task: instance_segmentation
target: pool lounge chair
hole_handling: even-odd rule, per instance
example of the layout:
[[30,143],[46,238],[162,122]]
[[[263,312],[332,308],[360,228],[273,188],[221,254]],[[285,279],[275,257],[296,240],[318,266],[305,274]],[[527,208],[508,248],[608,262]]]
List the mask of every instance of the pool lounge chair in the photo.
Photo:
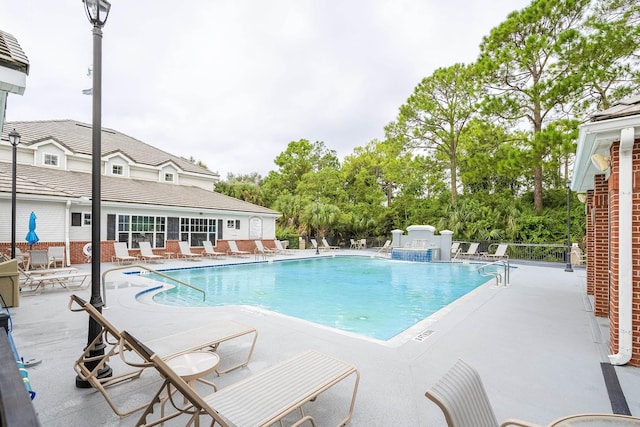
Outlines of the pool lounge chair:
[[318,243],[316,240],[316,239],[310,239],[311,244],[312,242],[313,249],[319,250]]
[[[37,270],[25,270],[18,265],[19,279],[19,287],[24,294],[29,295],[39,293],[40,289],[45,287],[48,284],[55,285],[57,284],[64,288],[72,290],[85,288],[90,282],[90,272],[79,272],[77,268],[73,267],[49,268]],[[8,260],[8,256],[4,257]]]
[[[292,426],[298,426],[308,421],[315,427],[315,420],[303,412],[303,405],[321,404],[315,400],[318,396],[343,380],[354,376],[353,392],[347,413],[337,426],[346,425],[352,417],[359,381],[359,373],[355,366],[325,354],[313,350],[305,352],[252,375],[208,395],[202,396],[195,391],[152,350],[152,344],[145,345],[126,331],[122,331],[123,344],[134,349],[142,359],[153,365],[165,380],[153,399],[138,421],[136,425],[153,426],[182,415],[188,418],[185,425],[200,425],[199,419],[202,415],[211,418],[211,425],[246,427],[271,426],[297,410],[300,417]],[[175,389],[190,404],[185,411],[179,403],[182,399],[171,398],[171,402],[177,411],[159,419],[147,420],[150,415],[155,412],[154,407],[167,392]],[[336,409],[329,406],[328,411],[332,412]]]
[[179,255],[181,258],[188,259],[197,260],[203,256],[203,255],[199,253],[191,252],[188,242],[184,241],[178,241],[180,253]]
[[274,240],[274,244],[276,249],[276,253],[278,254],[285,255],[291,255],[294,253],[293,252],[289,250],[284,248],[282,244],[279,240]]
[[215,249],[211,241],[206,240],[207,241],[202,241],[204,250],[202,254],[203,256],[215,258],[221,258],[225,256],[226,254],[225,252],[221,252],[215,251]]
[[[121,331],[112,324],[94,307],[88,302],[72,293],[68,307],[73,312],[79,312],[86,311],[97,323],[100,327],[100,332],[94,341],[87,346],[79,358],[75,361],[74,368],[79,378],[87,382],[102,394],[113,411],[120,417],[124,417],[147,406],[148,403],[134,408],[122,409],[114,402],[108,391],[110,387],[126,381],[138,378],[144,369],[151,367],[147,364],[139,364],[126,359],[123,354],[131,348],[121,346]],[[242,343],[248,346],[247,358],[232,366],[219,367],[215,370],[219,374],[223,374],[241,367],[246,367],[252,357],[258,333],[255,328],[230,320],[224,320],[147,342],[155,348],[159,357],[166,359],[181,354],[196,351],[208,351],[217,352],[221,344],[231,340],[244,338]],[[100,378],[99,374],[111,357],[118,355],[134,369],[108,378]],[[104,346],[103,355],[97,356],[93,355],[96,346]]]
[[462,250],[461,250],[460,246],[460,242],[453,242],[450,249],[450,254],[452,259],[456,259],[460,254]]
[[229,254],[235,256],[242,257],[250,255],[250,252],[246,251],[239,250],[235,241],[233,240],[232,240],[227,241],[227,242],[229,246]]
[[338,246],[333,246],[329,245],[329,244],[325,237],[323,237],[322,240],[322,249],[325,250],[329,251],[332,250],[338,250],[341,248]]
[[471,258],[479,255],[477,251],[478,251],[479,243],[471,243],[467,251],[465,252],[461,252],[459,255],[460,258],[464,258],[471,259]]
[[430,389],[425,393],[426,397],[438,405],[444,414],[448,427],[466,427],[473,426],[494,427],[512,425],[527,427],[543,427],[536,424],[511,418],[500,424],[498,423],[480,377],[475,369],[462,360],[458,360],[456,364]]
[[147,262],[158,261],[164,258],[163,256],[154,254],[151,246],[150,242],[141,241],[139,242],[140,254],[141,259]]
[[508,248],[508,244],[499,244],[495,252],[493,253],[487,253],[483,254],[483,257],[486,258],[494,260],[507,259],[508,259],[508,254],[507,256],[506,252]]
[[257,255],[261,255],[265,257],[268,256],[273,256],[277,255],[275,250],[270,248],[266,248],[263,244],[261,240],[255,240],[255,242],[256,248],[254,253]]
[[118,263],[118,264],[131,263],[139,259],[135,256],[130,255],[127,246],[126,242],[114,242],[114,248],[115,254],[112,258],[112,261]]
[[391,247],[391,240],[386,240],[386,241],[383,246],[378,249],[377,253],[390,253],[392,248]]

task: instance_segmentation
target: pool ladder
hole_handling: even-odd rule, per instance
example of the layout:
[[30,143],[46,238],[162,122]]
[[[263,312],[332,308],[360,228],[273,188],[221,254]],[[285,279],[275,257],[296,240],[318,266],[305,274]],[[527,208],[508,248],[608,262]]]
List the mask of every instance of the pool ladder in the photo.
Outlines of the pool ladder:
[[[498,287],[503,283],[504,288],[509,285],[509,276],[510,268],[508,259],[506,260],[499,260],[489,263],[485,264],[477,268],[478,273],[482,276],[488,276],[495,277],[496,281],[496,287]],[[488,268],[497,266],[498,265],[502,265],[504,268],[504,274],[500,272],[497,268],[495,269]]]
[[102,291],[104,307],[106,308],[107,301],[106,296],[106,283],[105,278],[108,273],[113,271],[131,268],[140,268],[150,273],[155,274],[172,281],[184,286],[186,286],[195,290],[202,293],[202,300],[205,301],[206,297],[205,291],[197,287],[185,282],[175,278],[143,265],[137,264],[132,264],[128,265],[124,265],[110,268],[102,273],[102,278],[101,282],[102,286]]

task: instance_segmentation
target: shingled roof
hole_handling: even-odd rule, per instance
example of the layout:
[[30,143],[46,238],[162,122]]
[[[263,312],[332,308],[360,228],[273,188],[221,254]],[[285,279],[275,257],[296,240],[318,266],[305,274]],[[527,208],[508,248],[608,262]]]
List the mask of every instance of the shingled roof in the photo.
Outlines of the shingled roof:
[[591,116],[591,121],[599,121],[613,118],[622,117],[640,114],[640,95],[636,95],[621,100],[615,103],[609,108],[600,112],[598,112]]
[[[28,146],[49,139],[53,139],[69,150],[77,154],[92,155],[92,125],[72,120],[53,120],[51,121],[27,121],[7,122],[2,133],[2,140],[8,140],[8,134],[14,127],[21,136],[20,145]],[[102,157],[119,151],[137,163],[152,166],[159,166],[170,161],[174,163],[184,171],[202,174],[218,178],[218,174],[201,167],[185,159],[175,156],[122,133],[103,127],[101,137]]]
[[[101,176],[101,183],[102,202],[113,202],[152,205],[252,213],[279,216],[279,212],[218,193],[197,187],[150,181],[130,179],[108,176]],[[92,190],[92,181],[90,173],[66,171],[25,165],[17,165],[17,178],[16,183],[17,193],[26,195],[55,196],[62,198],[91,198]],[[11,193],[12,163],[0,162],[0,192]]]

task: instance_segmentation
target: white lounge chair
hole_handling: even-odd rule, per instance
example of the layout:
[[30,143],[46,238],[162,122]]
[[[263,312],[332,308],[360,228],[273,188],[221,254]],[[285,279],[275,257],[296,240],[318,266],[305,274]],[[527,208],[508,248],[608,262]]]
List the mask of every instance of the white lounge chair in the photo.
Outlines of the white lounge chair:
[[330,251],[331,250],[338,250],[341,248],[338,246],[333,246],[329,245],[329,244],[325,237],[323,237],[322,240],[323,247],[321,248],[324,250]]
[[278,254],[287,255],[292,255],[293,253],[292,251],[285,249],[280,241],[276,239],[274,242],[275,247]]
[[487,253],[483,254],[483,257],[496,260],[503,259],[508,259],[508,254],[507,256],[506,252],[508,248],[508,244],[499,244],[495,252],[493,253]]
[[203,243],[204,252],[203,250],[203,256],[205,256],[215,258],[219,258],[223,257],[227,254],[225,253],[216,251],[211,241],[206,240],[206,241],[201,242]]
[[[75,295],[71,295],[68,307],[72,312],[86,311],[97,323],[101,327],[100,332],[93,342],[89,344],[74,365],[74,369],[80,378],[88,383],[102,394],[113,411],[122,418],[147,406],[147,404],[133,408],[120,408],[112,399],[108,391],[110,387],[125,381],[137,378],[150,365],[129,363],[135,370],[121,373],[116,376],[100,378],[100,373],[112,356],[122,355],[132,349],[121,345],[121,331],[111,324],[107,318],[88,302]],[[247,366],[252,356],[257,338],[257,329],[231,320],[223,320],[147,342],[156,349],[158,355],[164,359],[168,359],[174,356],[195,351],[206,351],[217,352],[223,343],[237,339],[242,340],[243,348],[248,348],[246,358],[238,362],[238,358],[234,357],[234,364],[216,368],[217,374],[223,374],[236,369]],[[102,355],[98,356],[93,355],[96,344],[103,347]]]
[[499,425],[480,377],[476,370],[462,360],[458,360],[456,364],[430,389],[425,393],[426,397],[438,405],[444,414],[448,427],[485,426],[502,426],[514,425],[524,427],[543,427],[536,424],[514,419],[508,419]]
[[313,238],[309,240],[312,243],[313,249],[319,250],[318,243],[315,238],[314,240]]
[[386,241],[383,246],[379,248],[378,253],[390,253],[392,248],[391,247],[391,240],[386,240]]
[[[314,351],[307,351],[225,387],[209,395],[201,396],[194,390],[150,348],[152,344],[146,346],[126,331],[122,331],[122,341],[137,352],[144,361],[152,364],[165,380],[153,399],[138,421],[137,425],[157,425],[182,415],[188,418],[185,425],[200,425],[200,416],[205,416],[211,419],[206,425],[235,426],[270,426],[277,423],[296,411],[300,411],[300,418],[291,425],[298,426],[308,421],[315,427],[315,419],[303,413],[303,406],[315,403],[318,396],[343,380],[354,375],[354,384],[346,416],[337,424],[344,427],[352,417],[359,381],[359,373],[355,366],[320,352]],[[190,411],[181,411],[180,399],[172,398],[171,403],[177,411],[159,419],[146,420],[155,411],[154,406],[166,393],[175,389],[190,405]],[[327,410],[331,412],[336,410],[334,401]]]
[[57,246],[55,247],[50,247],[47,249],[49,261],[48,266],[49,267],[53,266],[54,268],[59,266],[60,267],[64,267],[65,261],[65,247]]
[[479,243],[471,243],[469,247],[466,252],[461,252],[458,257],[463,257],[469,259],[478,255],[479,255],[477,251],[478,251]]
[[160,260],[164,258],[163,256],[154,254],[150,242],[144,241],[139,242],[140,253],[140,257],[145,261],[150,262],[156,260]]
[[250,252],[247,251],[239,250],[235,241],[234,240],[231,240],[227,241],[229,248],[229,254],[235,256],[241,257],[250,255]]
[[184,241],[179,241],[178,244],[179,242],[180,257],[183,258],[188,259],[197,260],[203,256],[203,255],[199,253],[191,252],[188,242]]
[[451,246],[450,252],[451,256],[452,259],[456,259],[459,255],[461,251],[460,244],[460,242],[453,242]]
[[255,250],[255,254],[257,255],[268,256],[272,256],[276,255],[276,251],[275,250],[270,248],[266,248],[261,240],[255,240],[256,249]]
[[130,255],[127,246],[126,242],[114,242],[114,247],[115,255],[112,257],[112,261],[119,264],[130,263],[138,260],[139,259],[135,256]]

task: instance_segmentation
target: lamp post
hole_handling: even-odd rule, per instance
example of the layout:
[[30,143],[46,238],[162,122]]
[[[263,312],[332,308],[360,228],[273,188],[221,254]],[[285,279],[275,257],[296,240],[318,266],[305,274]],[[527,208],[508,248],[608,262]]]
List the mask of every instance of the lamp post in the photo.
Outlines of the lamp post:
[[571,192],[570,186],[572,181],[568,180],[566,181],[567,191],[567,250],[566,255],[567,261],[565,269],[566,272],[573,272],[571,261],[571,218],[570,216],[571,212],[570,208]]
[[[92,250],[91,267],[91,295],[90,304],[100,312],[104,304],[101,297],[100,282],[100,229],[101,207],[101,90],[102,28],[106,22],[111,5],[107,0],[83,0],[88,19],[93,26],[93,66],[92,105],[92,210],[91,215],[92,233],[91,246]],[[90,316],[88,331],[88,346],[101,334],[100,325]],[[90,351],[90,358],[95,359],[104,354],[104,345],[101,341]],[[98,372],[98,377],[103,378],[109,377],[113,374],[111,368],[107,365]],[[76,387],[87,388],[92,386],[87,382],[76,376]],[[98,362],[93,360],[85,363],[89,369],[94,369]]]
[[12,205],[11,228],[11,258],[15,260],[16,236],[16,188],[17,166],[17,146],[20,142],[21,135],[14,129],[8,134],[8,138],[13,148],[12,181]]
[[319,238],[319,222],[320,218],[319,205],[319,201],[320,200],[316,199],[316,243],[317,241],[316,248],[316,255],[319,255],[319,243],[320,245]]

